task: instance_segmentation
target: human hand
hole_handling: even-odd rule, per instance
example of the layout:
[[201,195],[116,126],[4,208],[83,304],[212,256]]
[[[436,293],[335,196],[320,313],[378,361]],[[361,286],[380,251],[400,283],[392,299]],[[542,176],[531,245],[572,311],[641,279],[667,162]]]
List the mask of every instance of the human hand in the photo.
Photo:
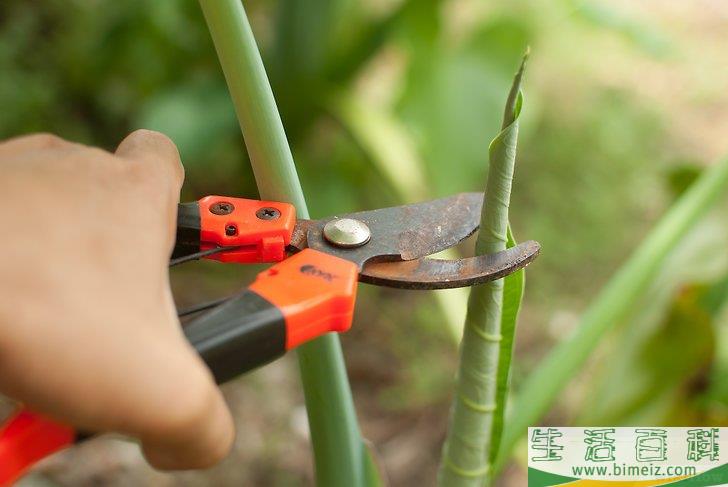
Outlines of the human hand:
[[0,392],[25,403],[30,408],[87,432],[119,432],[141,439],[145,456],[152,465],[161,469],[202,468],[220,461],[230,449],[234,434],[231,416],[207,368],[183,336],[170,291],[167,266],[175,237],[176,210],[184,174],[175,145],[161,133],[139,130],[126,137],[114,154],[42,134],[22,137],[0,143],[0,190],[5,202],[0,208],[0,217],[5,229],[0,251]]

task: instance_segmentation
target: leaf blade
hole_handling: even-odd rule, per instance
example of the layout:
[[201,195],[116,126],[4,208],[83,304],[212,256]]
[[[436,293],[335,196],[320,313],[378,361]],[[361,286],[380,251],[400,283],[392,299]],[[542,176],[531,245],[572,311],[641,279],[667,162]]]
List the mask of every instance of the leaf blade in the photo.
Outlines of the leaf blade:
[[[501,349],[512,350],[512,335],[503,343],[503,311],[505,280],[501,279],[471,287],[462,342],[455,397],[451,411],[451,422],[443,452],[437,485],[452,487],[480,486],[489,483],[491,476],[492,441],[500,438],[501,419],[497,419],[495,414],[503,405],[498,403],[498,397],[504,398],[508,371],[498,372],[501,361],[510,364],[510,353],[501,358]],[[485,198],[481,218],[480,230],[476,242],[476,253],[480,255],[494,253],[505,250],[509,241],[513,241],[509,228],[508,213],[513,176],[522,99],[520,88],[526,56],[514,78],[505,107],[503,128],[488,147],[489,163],[486,180]],[[515,317],[520,299],[518,290],[511,287],[508,303],[507,327],[509,334],[515,330]],[[519,284],[511,278],[511,284]],[[498,430],[492,428],[498,423]]]
[[[501,318],[501,334],[503,338],[500,345],[497,382],[496,404],[500,405],[494,413],[490,445],[490,464],[494,463],[500,446],[504,423],[506,405],[510,386],[511,368],[515,338],[517,319],[525,288],[525,269],[521,269],[506,277],[504,281],[503,302]],[[513,247],[517,244],[509,225],[507,248]]]
[[615,274],[582,317],[580,324],[573,335],[559,343],[528,378],[519,392],[519,397],[528,397],[527,401],[519,400],[504,430],[501,447],[495,467],[497,472],[504,466],[517,442],[530,425],[535,425],[546,412],[561,391],[584,363],[603,335],[630,310],[658,273],[668,255],[725,190],[728,185],[728,157],[706,171],[680,198],[668,211],[622,267]]

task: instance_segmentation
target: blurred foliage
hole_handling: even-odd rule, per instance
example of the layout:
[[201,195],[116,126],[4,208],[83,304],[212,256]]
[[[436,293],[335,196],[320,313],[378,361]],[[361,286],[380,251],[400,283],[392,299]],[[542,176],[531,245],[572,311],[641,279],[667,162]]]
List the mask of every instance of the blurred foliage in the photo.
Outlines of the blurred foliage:
[[[721,316],[728,306],[728,254],[717,250],[728,248],[728,227],[724,226],[726,200],[692,231],[690,236],[676,249],[636,310],[621,325],[609,346],[612,352],[598,359],[594,366],[599,370],[588,389],[586,406],[581,414],[581,421],[590,424],[665,424],[679,426],[698,424],[721,424],[726,422],[725,409],[726,403],[715,374],[722,366],[719,336],[725,332]],[[700,170],[690,166],[677,167],[670,178],[671,186],[681,193],[684,186],[675,182],[692,179]]]
[[[703,162],[700,155],[676,149],[664,120],[670,115],[656,101],[640,97],[629,87],[590,76],[600,56],[590,50],[608,38],[611,58],[663,60],[680,48],[646,19],[636,19],[605,2],[519,0],[492,5],[472,0],[381,0],[373,3],[350,0],[246,1],[296,159],[313,217],[482,188],[488,142],[498,131],[505,95],[524,46],[531,45],[533,62],[526,93],[511,213],[514,231],[522,239],[538,239],[544,247],[540,259],[530,267],[514,372],[514,388],[558,334],[558,317],[579,312],[669,204],[694,178]],[[71,139],[112,149],[126,133],[140,126],[165,131],[178,144],[187,170],[186,200],[214,192],[257,196],[231,102],[202,16],[196,1],[4,0],[0,4],[0,139],[34,131],[53,132]],[[709,217],[671,259],[672,274],[662,277],[645,308],[621,325],[598,352],[584,382],[565,398],[555,415],[581,422],[728,423],[728,318],[725,307],[727,265],[710,264],[726,232],[725,213]],[[444,334],[430,336],[443,322],[422,294],[393,316],[412,316],[418,323],[400,330],[400,322],[379,309],[402,307],[400,294],[373,292],[365,300],[365,316],[395,330],[385,336],[397,358],[402,382],[386,384],[380,396],[383,407],[420,407],[443,400],[450,393],[442,360],[427,360],[428,352],[440,357]],[[706,273],[680,273],[687,269],[706,269]],[[620,394],[613,394],[613,383],[621,384]]]

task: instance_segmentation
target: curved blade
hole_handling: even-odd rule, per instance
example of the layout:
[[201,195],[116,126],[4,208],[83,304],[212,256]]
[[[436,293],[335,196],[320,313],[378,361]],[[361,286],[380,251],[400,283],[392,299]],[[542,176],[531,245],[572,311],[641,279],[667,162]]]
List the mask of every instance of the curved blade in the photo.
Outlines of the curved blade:
[[453,260],[447,260],[424,258],[409,261],[393,262],[373,262],[366,265],[360,274],[359,281],[382,286],[410,289],[444,289],[469,286],[502,278],[527,265],[535,259],[540,251],[540,245],[534,241],[527,241],[504,251],[493,254]]
[[332,218],[311,222],[306,225],[306,243],[308,247],[354,262],[361,268],[365,263],[372,261],[412,260],[427,256],[453,246],[474,233],[479,227],[483,193],[462,193],[448,197],[420,203],[348,214],[337,216],[341,218],[351,218],[364,222],[371,231],[371,240],[359,248],[340,248],[332,245],[322,236],[323,226]]

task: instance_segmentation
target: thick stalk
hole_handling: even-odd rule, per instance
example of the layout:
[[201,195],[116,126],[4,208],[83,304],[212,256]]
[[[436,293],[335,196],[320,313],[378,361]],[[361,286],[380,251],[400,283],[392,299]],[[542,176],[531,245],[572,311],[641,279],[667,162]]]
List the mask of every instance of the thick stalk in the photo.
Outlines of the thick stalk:
[[[487,483],[490,477],[490,446],[493,439],[494,414],[498,406],[496,399],[498,395],[498,369],[501,344],[501,325],[504,289],[504,280],[500,279],[471,288],[462,342],[455,397],[451,413],[451,421],[448,436],[444,447],[439,479],[440,486],[479,487]],[[485,197],[479,234],[476,243],[476,254],[489,254],[505,250],[508,242],[508,210],[514,169],[519,116],[521,104],[520,85],[525,59],[516,75],[506,105],[502,130],[490,145]]]
[[572,336],[560,342],[528,378],[518,393],[516,405],[506,425],[496,465],[496,471],[504,466],[517,442],[532,424],[536,426],[566,385],[579,371],[605,334],[625,317],[650,287],[650,282],[657,276],[661,266],[670,253],[720,196],[725,194],[728,183],[728,157],[706,171],[680,198],[669,210],[626,262],[605,286],[599,295],[586,311]]
[[[295,204],[299,218],[308,218],[308,212],[289,146],[271,88],[244,9],[240,0],[199,0],[216,48],[235,107],[252,165],[261,198],[278,201],[287,201]],[[338,336],[329,334],[298,348],[298,357],[306,402],[316,467],[317,483],[322,486],[335,485],[359,486],[365,483],[365,452],[359,429]]]

